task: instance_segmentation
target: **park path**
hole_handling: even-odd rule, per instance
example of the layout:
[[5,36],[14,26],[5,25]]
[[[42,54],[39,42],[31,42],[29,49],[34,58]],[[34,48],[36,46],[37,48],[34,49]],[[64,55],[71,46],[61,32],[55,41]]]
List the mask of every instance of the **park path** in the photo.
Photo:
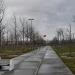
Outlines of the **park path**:
[[71,72],[64,64],[55,52],[51,47],[48,46],[42,47],[37,50],[36,50],[33,52],[32,53],[30,57],[26,58],[25,59],[26,55],[22,57],[25,58],[13,71],[7,72],[6,72],[3,74],[1,75],[73,75]]

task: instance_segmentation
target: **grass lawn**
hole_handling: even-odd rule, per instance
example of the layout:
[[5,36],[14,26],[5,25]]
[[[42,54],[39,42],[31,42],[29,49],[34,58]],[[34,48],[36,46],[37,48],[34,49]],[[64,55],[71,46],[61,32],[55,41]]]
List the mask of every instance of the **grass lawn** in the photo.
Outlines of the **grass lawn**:
[[35,48],[36,50],[36,46],[33,50],[33,47],[28,46],[22,47],[24,46],[19,46],[15,48],[11,47],[6,47],[0,48],[0,57],[3,59],[10,59],[18,56],[23,54],[34,50]]
[[64,45],[58,46],[60,45],[52,46],[53,48],[59,56],[60,56],[63,61],[70,69],[73,73],[75,75],[75,44],[72,44],[68,45]]

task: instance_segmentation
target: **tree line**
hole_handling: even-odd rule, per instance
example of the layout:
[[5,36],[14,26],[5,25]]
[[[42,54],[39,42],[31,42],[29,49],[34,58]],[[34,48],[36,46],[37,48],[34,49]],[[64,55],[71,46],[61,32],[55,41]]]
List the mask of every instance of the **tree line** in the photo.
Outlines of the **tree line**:
[[75,43],[75,36],[73,35],[75,35],[72,31],[72,29],[71,25],[67,25],[69,26],[66,28],[59,28],[56,30],[56,34],[52,41],[50,42],[55,44],[57,43],[60,44],[69,43],[67,44],[71,43]]
[[5,10],[4,1],[2,0],[0,0],[0,47],[7,46],[13,45],[11,46],[15,47],[19,45],[25,45],[23,46],[27,45],[30,45],[35,44],[33,45],[38,44],[43,44],[45,42],[43,38],[41,36],[38,31],[34,30],[36,29],[30,24],[32,23],[28,23],[30,22],[23,17],[18,17],[14,15],[10,18],[12,19],[5,22],[4,17],[5,19]]

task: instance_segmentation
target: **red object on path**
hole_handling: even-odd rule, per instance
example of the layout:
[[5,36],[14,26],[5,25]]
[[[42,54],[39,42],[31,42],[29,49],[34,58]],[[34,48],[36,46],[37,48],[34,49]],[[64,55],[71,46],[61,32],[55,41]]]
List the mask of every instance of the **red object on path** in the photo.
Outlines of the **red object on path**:
[[46,37],[46,35],[43,36]]

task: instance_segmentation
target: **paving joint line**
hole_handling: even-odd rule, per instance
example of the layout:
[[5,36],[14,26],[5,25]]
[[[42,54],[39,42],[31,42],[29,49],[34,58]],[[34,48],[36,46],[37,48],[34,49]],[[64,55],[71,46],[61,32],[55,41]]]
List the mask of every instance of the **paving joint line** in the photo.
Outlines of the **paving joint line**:
[[42,59],[41,63],[40,63],[38,68],[37,69],[37,70],[34,75],[38,75],[39,70],[43,62],[45,55],[47,51],[47,49]]

